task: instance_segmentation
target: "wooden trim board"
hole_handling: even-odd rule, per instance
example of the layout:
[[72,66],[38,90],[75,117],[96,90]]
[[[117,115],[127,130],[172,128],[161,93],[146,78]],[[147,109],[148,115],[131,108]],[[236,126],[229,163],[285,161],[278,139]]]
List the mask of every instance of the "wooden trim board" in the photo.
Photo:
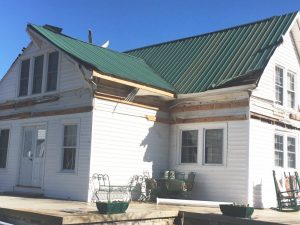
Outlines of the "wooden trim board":
[[203,110],[225,109],[228,108],[234,108],[245,107],[249,106],[249,101],[247,100],[241,100],[239,101],[234,101],[217,103],[209,104],[198,105],[186,106],[177,106],[173,108],[170,109],[170,112],[174,113],[179,112],[198,111]]
[[29,112],[19,113],[7,115],[0,116],[0,121],[3,120],[13,120],[30,118],[37,117],[45,117],[52,116],[69,114],[73,114],[80,113],[89,112],[93,110],[93,106],[84,106],[86,107],[73,108],[60,110],[56,110],[40,112]]
[[131,102],[120,99],[116,99],[116,98],[109,97],[95,93],[95,97],[98,99],[108,100],[111,101],[120,103],[134,106],[150,109],[158,111],[159,109],[158,107],[150,106],[139,103]]
[[174,98],[175,95],[173,93],[162,90],[152,87],[142,84],[141,84],[126,80],[114,77],[102,74],[94,70],[93,69],[92,75],[94,76],[102,79],[111,81],[129,86],[130,86],[146,90],[159,94],[173,98]]

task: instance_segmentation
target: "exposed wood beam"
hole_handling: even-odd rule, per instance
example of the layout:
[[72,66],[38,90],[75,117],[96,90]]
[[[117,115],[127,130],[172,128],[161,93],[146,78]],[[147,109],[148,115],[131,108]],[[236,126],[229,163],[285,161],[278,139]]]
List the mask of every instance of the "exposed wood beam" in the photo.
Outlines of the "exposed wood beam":
[[118,83],[123,84],[125,85],[134,87],[146,90],[159,94],[173,98],[174,98],[174,94],[173,93],[162,90],[156,88],[130,81],[114,77],[102,74],[94,70],[93,69],[92,75],[95,77],[101,78],[102,79],[107,80]]
[[136,106],[140,107],[154,110],[158,111],[160,109],[157,107],[151,106],[143,104],[133,102],[129,102],[121,99],[114,98],[99,94],[95,93],[95,97],[99,99],[107,100],[120,103],[129,105]]
[[184,119],[180,118],[175,118],[174,122],[172,122],[172,124],[176,124],[191,123],[211,122],[229,121],[236,121],[243,120],[247,120],[247,115],[243,114],[244,115],[239,115],[221,116],[209,117],[191,118]]
[[7,115],[0,116],[0,121],[3,120],[13,120],[29,118],[38,117],[45,117],[52,116],[69,114],[73,114],[80,113],[89,112],[93,110],[93,106],[83,106],[85,107],[74,108],[59,110],[55,110],[40,112],[29,112],[19,113]]
[[300,128],[290,124],[288,124],[282,121],[280,121],[280,119],[268,116],[253,112],[250,112],[250,117],[253,119],[260,120],[267,123],[274,125],[280,126],[289,129],[296,130],[300,130]]
[[27,107],[39,104],[47,103],[57,101],[59,100],[59,96],[52,96],[50,97],[46,97],[35,99],[22,100],[14,102],[9,102],[1,104],[0,105],[0,110],[4,110],[18,108]]
[[160,123],[171,124],[171,121],[170,120],[166,118],[158,117],[150,115],[146,115],[146,119],[149,121],[158,122]]
[[217,109],[236,108],[245,107],[249,106],[249,101],[247,100],[242,100],[238,101],[234,101],[217,103],[209,104],[198,105],[186,106],[177,106],[170,109],[170,112],[174,113],[179,112],[197,111],[202,110],[212,110]]

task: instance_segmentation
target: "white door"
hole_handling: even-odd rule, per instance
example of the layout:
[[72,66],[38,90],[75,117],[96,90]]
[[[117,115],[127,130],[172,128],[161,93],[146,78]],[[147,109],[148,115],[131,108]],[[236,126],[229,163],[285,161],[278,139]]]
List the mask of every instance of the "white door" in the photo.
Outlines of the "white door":
[[41,126],[35,127],[25,127],[23,130],[23,138],[21,156],[21,161],[19,181],[19,185],[25,186],[40,187],[42,186],[44,166],[44,162],[46,135],[46,128]]

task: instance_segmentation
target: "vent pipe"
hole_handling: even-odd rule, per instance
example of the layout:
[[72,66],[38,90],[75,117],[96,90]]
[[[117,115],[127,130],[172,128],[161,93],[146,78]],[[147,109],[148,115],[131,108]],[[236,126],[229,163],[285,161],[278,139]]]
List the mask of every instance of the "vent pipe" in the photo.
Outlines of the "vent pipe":
[[88,31],[88,41],[91,45],[92,43],[92,31],[90,28]]

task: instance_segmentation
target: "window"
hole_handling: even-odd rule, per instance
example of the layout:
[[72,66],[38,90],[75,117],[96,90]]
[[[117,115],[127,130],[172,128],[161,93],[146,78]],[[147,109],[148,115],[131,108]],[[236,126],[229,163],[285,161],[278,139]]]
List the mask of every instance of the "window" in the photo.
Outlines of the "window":
[[19,86],[19,96],[26,96],[28,93],[29,74],[30,66],[30,60],[28,59],[23,61],[22,60],[21,67],[21,72]]
[[275,70],[276,70],[275,81],[275,88],[276,100],[276,104],[283,105],[283,69],[279,67],[276,67]]
[[205,132],[205,153],[204,151],[205,159],[205,164],[222,164],[223,162],[223,129],[206,129]]
[[197,161],[198,142],[198,130],[185,130],[187,131],[182,131],[181,151],[181,163],[196,163]]
[[47,86],[46,90],[49,91],[55,91],[57,87],[57,83],[58,65],[58,52],[53,52],[49,54],[48,64],[47,81]]
[[295,158],[296,150],[296,142],[295,138],[291,137],[287,137],[287,152],[288,156],[287,154],[288,164],[288,168],[296,168],[296,156]]
[[3,129],[1,130],[0,131],[0,168],[4,168],[6,167],[7,155],[8,147],[9,133],[9,129]]
[[63,148],[63,164],[62,169],[67,170],[74,170],[75,168],[76,155],[77,143],[77,125],[64,125],[64,129]]
[[291,108],[294,108],[295,106],[295,75],[293,73],[289,72],[287,74],[287,106]]
[[43,71],[43,65],[44,57],[43,55],[41,56],[35,57],[34,62],[34,70],[33,79],[32,84],[33,82],[32,89],[32,94],[34,94],[41,93],[42,89]]
[[283,167],[284,157],[284,153],[283,151],[284,147],[283,136],[279,135],[275,135],[275,166],[282,167]]

